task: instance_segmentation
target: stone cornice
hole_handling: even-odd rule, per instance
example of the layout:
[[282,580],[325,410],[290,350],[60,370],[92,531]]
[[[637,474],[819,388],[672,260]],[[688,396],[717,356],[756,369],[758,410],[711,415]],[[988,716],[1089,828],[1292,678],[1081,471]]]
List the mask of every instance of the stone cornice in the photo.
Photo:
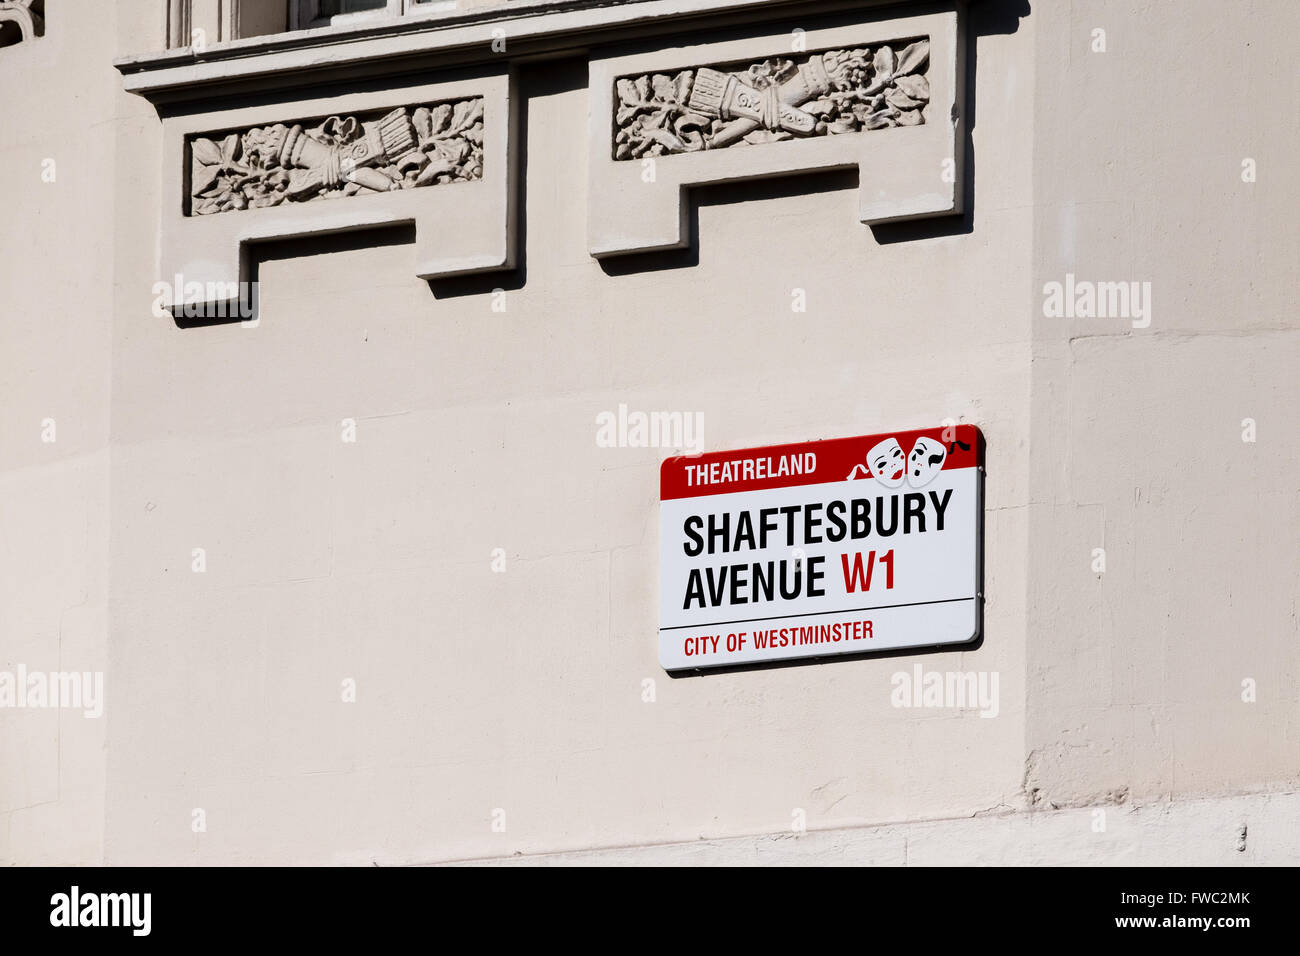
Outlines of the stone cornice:
[[[300,31],[215,44],[200,51],[186,48],[119,59],[114,64],[124,76],[124,88],[161,105],[253,91],[281,90],[334,80],[381,76],[428,69],[432,56],[440,69],[585,51],[595,45],[795,16],[802,17],[876,7],[914,8],[928,0],[558,0],[511,0],[500,5],[458,13],[411,17],[364,25]],[[493,35],[506,37],[507,52],[493,50]]]

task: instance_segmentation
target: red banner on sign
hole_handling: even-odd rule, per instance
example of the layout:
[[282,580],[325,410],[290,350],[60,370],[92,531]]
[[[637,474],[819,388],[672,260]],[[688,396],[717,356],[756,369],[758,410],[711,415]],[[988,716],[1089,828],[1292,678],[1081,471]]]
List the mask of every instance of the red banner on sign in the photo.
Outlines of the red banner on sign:
[[665,460],[661,467],[661,500],[781,488],[875,476],[900,481],[910,470],[925,469],[936,471],[979,466],[983,440],[976,425],[960,425],[705,454],[697,456],[679,456]]

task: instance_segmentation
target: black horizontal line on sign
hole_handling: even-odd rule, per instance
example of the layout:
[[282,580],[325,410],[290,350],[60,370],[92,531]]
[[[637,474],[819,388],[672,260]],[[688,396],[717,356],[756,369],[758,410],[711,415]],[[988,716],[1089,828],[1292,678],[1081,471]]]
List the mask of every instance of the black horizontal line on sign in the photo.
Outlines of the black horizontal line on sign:
[[800,613],[778,616],[764,616],[758,618],[697,624],[680,625],[669,627],[660,627],[660,631],[705,627],[718,627],[741,623],[751,623],[759,621],[773,621],[796,618],[819,616],[830,614],[852,614],[868,611],[914,606],[918,606],[976,600],[975,597],[916,602],[851,609],[833,610],[820,612]]

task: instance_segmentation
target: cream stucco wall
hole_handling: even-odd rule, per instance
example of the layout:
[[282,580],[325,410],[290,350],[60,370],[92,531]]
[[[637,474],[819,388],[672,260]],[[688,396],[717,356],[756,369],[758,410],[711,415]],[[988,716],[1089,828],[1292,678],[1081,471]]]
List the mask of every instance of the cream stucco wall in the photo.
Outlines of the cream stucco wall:
[[[1139,279],[1153,284],[1150,327],[1112,320],[1038,320],[1033,323],[1030,552],[1029,631],[1030,704],[1027,725],[1027,786],[1040,804],[1069,805],[1123,793],[1148,800],[1296,785],[1300,777],[1300,643],[1297,634],[1300,451],[1289,435],[1300,412],[1300,325],[1296,310],[1300,191],[1293,174],[1300,86],[1285,49],[1300,32],[1300,9],[1293,4],[1140,4],[1110,2],[1036,11],[1034,279]],[[1201,54],[1235,66],[1210,82],[1195,64]],[[1107,573],[1090,574],[1092,547],[1106,547]],[[1106,29],[1107,51],[1091,53],[1089,39],[1096,28]],[[1256,703],[1241,701],[1246,679],[1257,682]],[[1256,442],[1243,442],[1244,419],[1256,422]],[[1243,161],[1254,160],[1257,181],[1243,182]]]
[[[1292,4],[1259,1],[1229,20],[1215,3],[984,3],[972,6],[972,207],[966,217],[869,229],[855,219],[857,176],[841,173],[712,188],[698,194],[698,241],[690,251],[600,264],[586,253],[587,65],[581,57],[522,67],[525,241],[518,275],[420,282],[408,229],[270,244],[260,259],[262,321],[186,328],[151,314],[158,257],[162,134],[153,106],[123,91],[111,58],[162,48],[166,23],[153,2],[77,4],[78,18],[52,8],[46,38],[0,52],[0,131],[6,244],[0,282],[11,308],[0,332],[0,664],[106,671],[106,716],[97,721],[55,711],[0,711],[0,859],[12,862],[406,864],[665,844],[653,860],[698,862],[701,837],[721,860],[749,858],[805,811],[809,860],[898,862],[1017,858],[996,826],[930,840],[920,857],[868,850],[904,839],[908,823],[990,815],[1028,821],[1052,808],[1194,800],[1188,833],[1236,833],[1243,811],[1293,821],[1300,778],[1300,654],[1296,640],[1297,453],[1285,430],[1296,409],[1295,186],[1285,172],[1296,147]],[[619,408],[701,411],[709,450],[932,426],[947,418],[979,424],[988,442],[985,641],[978,650],[918,657],[926,669],[999,672],[1000,716],[893,708],[890,676],[913,661],[894,657],[671,680],[656,663],[658,450],[597,447],[595,416]],[[1153,282],[1152,326],[1043,317],[1041,285],[1070,273],[1093,279]],[[1156,814],[1133,815],[1133,841],[1055,838],[1020,857],[1077,861],[1172,856],[1176,839],[1140,837]],[[1259,442],[1241,443],[1242,418],[1258,419]],[[1257,160],[1258,183],[1240,182],[1241,158]],[[1259,701],[1241,703],[1240,681],[1258,679]],[[1093,27],[1107,30],[1107,53],[1088,51]],[[40,441],[43,418],[58,419],[58,442]],[[58,182],[41,182],[42,158],[58,160]],[[1211,70],[1217,50],[1233,50],[1234,69]],[[1092,548],[1107,548],[1107,572],[1092,573]],[[807,313],[791,312],[792,290],[806,290]],[[356,443],[341,441],[342,420],[356,420]]]
[[[82,3],[74,16],[63,4],[49,4],[46,36],[0,49],[0,217],[4,238],[0,277],[6,315],[0,323],[0,660],[0,669],[103,671],[107,667],[111,368],[113,317],[116,114],[123,100],[104,49],[114,35],[114,12],[109,4]],[[89,719],[67,710],[6,708],[0,716],[0,861],[76,863],[103,859],[106,718]]]

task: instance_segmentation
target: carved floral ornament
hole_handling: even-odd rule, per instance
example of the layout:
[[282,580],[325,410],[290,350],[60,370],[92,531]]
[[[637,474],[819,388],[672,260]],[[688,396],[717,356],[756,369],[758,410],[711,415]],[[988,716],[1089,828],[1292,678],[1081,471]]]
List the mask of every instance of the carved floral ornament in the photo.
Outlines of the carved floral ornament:
[[401,107],[387,112],[330,117],[312,127],[280,123],[231,132],[223,137],[195,136],[190,143],[191,167],[190,214],[195,216],[363,194],[373,194],[482,179],[484,99],[469,98],[429,106]]
[[929,64],[929,38],[816,53],[800,64],[788,59],[770,59],[747,66],[700,67],[671,74],[657,73],[617,79],[614,160],[632,159],[923,124],[931,90],[925,74]]

